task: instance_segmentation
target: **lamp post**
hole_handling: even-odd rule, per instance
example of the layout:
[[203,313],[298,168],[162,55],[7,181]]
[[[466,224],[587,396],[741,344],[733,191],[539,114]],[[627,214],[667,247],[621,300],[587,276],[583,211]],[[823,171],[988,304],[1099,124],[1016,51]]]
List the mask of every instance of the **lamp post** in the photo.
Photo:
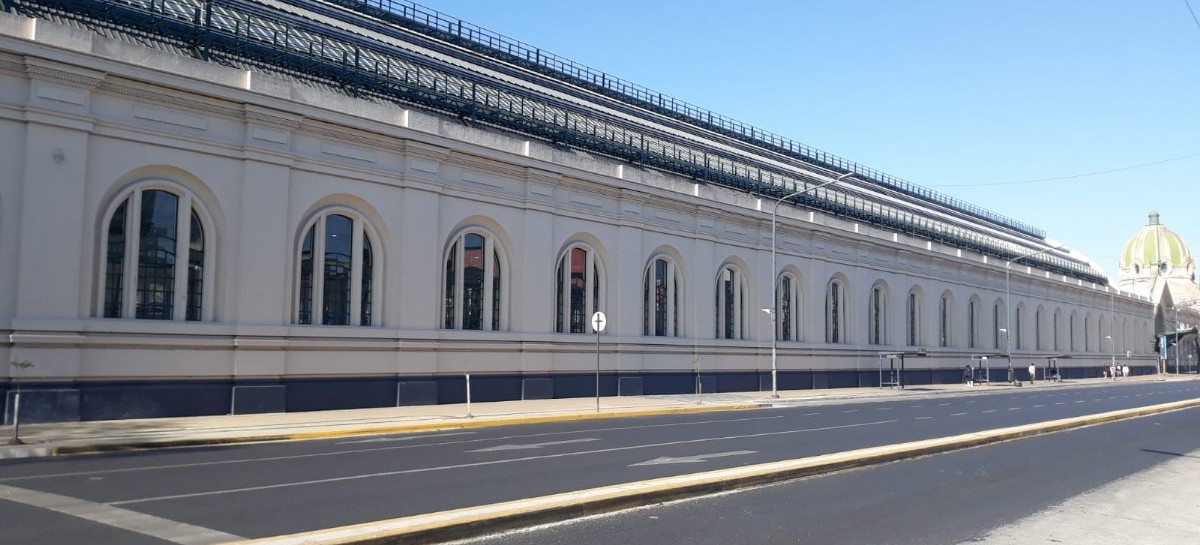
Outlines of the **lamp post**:
[[771,258],[772,306],[770,310],[772,332],[771,369],[772,397],[778,399],[777,378],[777,353],[778,329],[776,315],[778,311],[778,289],[776,260],[777,256],[776,234],[777,226],[777,212],[780,205],[784,200],[837,183],[855,174],[853,171],[839,175],[835,179],[801,190],[789,194],[777,199],[772,209],[771,220]]
[[[1013,311],[1011,304],[1011,291],[1010,287],[1011,273],[1011,264],[1020,260],[1055,250],[1062,250],[1062,246],[1051,246],[1051,247],[1028,253],[1007,261],[1006,264],[1006,272],[1005,325],[1009,327],[1009,317]],[[1005,344],[1006,356],[1010,364],[1012,363],[1011,354],[1011,335],[1006,335],[1006,340]]]

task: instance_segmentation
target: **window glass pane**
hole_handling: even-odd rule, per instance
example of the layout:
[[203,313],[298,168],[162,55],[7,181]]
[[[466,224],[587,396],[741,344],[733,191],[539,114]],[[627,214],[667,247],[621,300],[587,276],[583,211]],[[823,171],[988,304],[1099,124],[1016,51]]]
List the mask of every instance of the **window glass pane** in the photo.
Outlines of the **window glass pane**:
[[563,256],[560,260],[555,275],[554,280],[556,288],[555,293],[555,314],[556,318],[555,331],[559,333],[564,333],[564,279],[563,281],[564,268],[569,256]]
[[668,303],[667,272],[667,265],[666,261],[660,259],[655,261],[654,267],[655,293],[654,336],[667,336]]
[[780,293],[779,310],[778,310],[780,322],[779,326],[782,340],[788,341],[792,340],[792,307],[791,280],[791,276],[785,276],[781,278]]
[[737,320],[735,286],[735,276],[733,270],[729,269],[723,270],[722,290],[724,321],[723,326],[724,326],[723,337],[727,339],[732,339],[736,337],[735,320]]
[[363,236],[362,261],[361,294],[360,321],[360,325],[367,326],[372,325],[372,315],[373,263],[373,255],[371,241],[364,231]]
[[475,330],[481,330],[483,315],[485,258],[484,253],[484,237],[477,234],[468,234],[463,237],[464,247],[463,312],[462,329]]
[[122,313],[123,297],[124,267],[126,247],[126,218],[128,199],[115,210],[109,224],[107,235],[107,250],[105,266],[105,299],[103,311],[103,316],[107,318],[120,318]]
[[584,325],[587,321],[585,316],[586,310],[586,251],[580,248],[573,248],[570,253],[570,323],[570,333],[585,333]]
[[457,292],[456,289],[456,273],[457,243],[451,245],[446,260],[444,294],[445,299],[444,308],[444,328],[452,330],[455,326],[455,313]]
[[315,226],[306,233],[301,250],[300,281],[300,288],[298,322],[302,324],[312,324],[313,296],[314,244]]
[[325,218],[325,235],[323,293],[323,325],[346,325],[350,324],[353,220],[343,215],[332,215]]
[[188,288],[187,297],[186,320],[198,322],[201,318],[201,312],[203,297],[204,263],[205,242],[203,228],[195,211],[193,209],[191,216],[189,235]]
[[500,330],[501,326],[501,293],[502,279],[500,261],[498,252],[494,251],[493,259],[492,300],[492,321],[491,330]]
[[142,193],[138,263],[136,318],[172,320],[175,288],[175,264],[176,260],[178,199],[176,195],[161,190],[150,190]]

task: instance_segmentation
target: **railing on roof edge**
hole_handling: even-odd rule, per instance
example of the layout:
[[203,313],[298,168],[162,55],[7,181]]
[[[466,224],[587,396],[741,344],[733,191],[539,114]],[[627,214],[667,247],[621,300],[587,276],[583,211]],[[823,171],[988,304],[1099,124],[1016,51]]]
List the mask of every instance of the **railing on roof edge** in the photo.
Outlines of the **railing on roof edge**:
[[415,23],[526,61],[569,77],[673,113],[699,125],[709,125],[759,144],[763,144],[836,169],[847,171],[902,192],[957,209],[1037,237],[1045,238],[1045,231],[1028,224],[857,163],[724,116],[594,69],[408,0],[325,0],[339,5],[354,4],[365,5],[403,17]]

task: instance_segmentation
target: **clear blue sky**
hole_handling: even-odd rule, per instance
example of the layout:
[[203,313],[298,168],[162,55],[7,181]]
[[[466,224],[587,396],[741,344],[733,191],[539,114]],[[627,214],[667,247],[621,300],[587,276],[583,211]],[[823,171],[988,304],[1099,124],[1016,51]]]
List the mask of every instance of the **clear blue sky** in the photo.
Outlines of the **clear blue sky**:
[[1119,251],[1153,209],[1200,254],[1200,29],[1184,0],[929,1],[677,1],[425,0],[421,4],[624,79],[1040,227],[1048,236],[1086,254],[1115,279]]

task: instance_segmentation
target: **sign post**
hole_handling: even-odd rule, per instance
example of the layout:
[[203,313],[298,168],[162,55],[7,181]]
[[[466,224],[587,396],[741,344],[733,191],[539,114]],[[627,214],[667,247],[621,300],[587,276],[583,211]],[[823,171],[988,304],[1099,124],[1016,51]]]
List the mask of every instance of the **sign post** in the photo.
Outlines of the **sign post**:
[[600,333],[606,328],[606,317],[603,312],[598,311],[593,314],[591,321],[591,325],[596,335],[596,369],[595,378],[596,412],[600,412],[600,354],[599,349]]

